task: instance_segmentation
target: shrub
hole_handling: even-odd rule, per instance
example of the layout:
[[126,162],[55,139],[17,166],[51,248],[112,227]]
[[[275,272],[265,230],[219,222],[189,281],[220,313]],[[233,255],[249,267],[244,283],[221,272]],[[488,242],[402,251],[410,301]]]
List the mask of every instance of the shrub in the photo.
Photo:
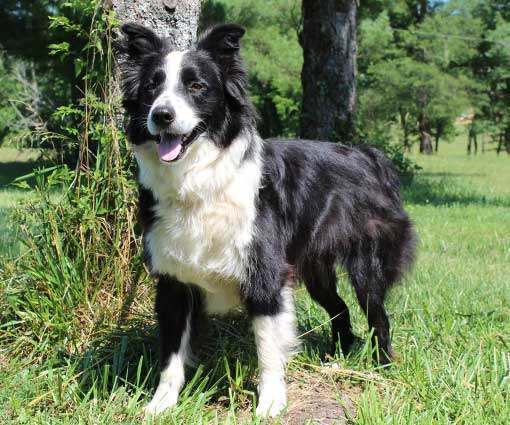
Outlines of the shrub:
[[[78,162],[75,171],[63,165],[35,173],[35,198],[17,211],[14,218],[20,226],[19,236],[25,248],[23,254],[12,264],[6,266],[6,283],[4,324],[12,332],[3,334],[8,340],[14,332],[25,337],[12,339],[18,350],[54,349],[79,350],[92,334],[96,334],[125,321],[136,301],[137,290],[146,289],[147,275],[142,264],[139,239],[135,232],[135,213],[136,188],[130,167],[131,159],[124,137],[118,130],[118,97],[113,80],[111,40],[115,21],[112,15],[101,8],[101,1],[90,2],[76,2],[75,7],[82,7],[93,16],[88,43],[79,54],[85,61],[79,72],[83,79],[84,93],[79,103],[60,108],[57,113],[65,124],[68,115],[73,115],[73,121],[80,124],[75,127],[63,126],[60,132],[48,136],[66,140],[79,146]],[[55,20],[52,26],[67,25],[68,31],[74,30],[83,34],[84,28]]]

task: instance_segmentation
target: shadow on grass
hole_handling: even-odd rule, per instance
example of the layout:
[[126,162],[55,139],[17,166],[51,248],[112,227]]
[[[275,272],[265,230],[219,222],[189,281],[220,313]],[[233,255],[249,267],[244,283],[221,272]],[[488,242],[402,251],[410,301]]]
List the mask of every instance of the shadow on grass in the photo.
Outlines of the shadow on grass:
[[[412,179],[403,179],[402,185],[403,193],[403,199],[408,203],[425,205],[442,206],[458,204],[459,205],[476,205],[499,206],[506,207],[510,206],[510,197],[495,198],[486,196],[480,193],[474,191],[470,191],[458,186],[450,178],[454,174],[446,173],[421,173]],[[433,175],[442,179],[438,181],[430,178]]]
[[470,173],[448,172],[425,172],[423,171],[419,173],[419,175],[424,177],[441,178],[451,178],[472,177],[484,177],[487,175],[484,173]]
[[[18,178],[25,176],[32,173],[37,169],[41,169],[56,165],[55,162],[47,159],[39,159],[41,160],[26,162],[22,161],[4,162],[0,162],[0,188],[12,187],[14,186],[9,186]],[[34,178],[29,178],[26,181],[31,187],[34,182]]]
[[[208,404],[223,406],[228,410],[231,394],[235,394],[240,404],[239,398],[247,400],[256,394],[256,387],[258,367],[256,348],[250,320],[245,313],[236,313],[221,317],[205,317],[195,339],[196,343],[193,349],[192,366],[187,368],[187,383],[192,382],[191,393],[198,389],[197,374],[200,380],[206,379],[206,384],[199,390],[212,393]],[[123,386],[130,392],[142,391],[144,403],[148,402],[157,385],[159,377],[159,368],[157,330],[152,320],[132,320],[130,324],[94,341],[81,356],[69,360],[78,365],[77,371],[80,377],[80,388],[84,398],[100,389],[100,397],[107,399],[116,388]],[[310,332],[301,339],[301,343],[323,357],[330,353],[329,326],[327,333]],[[304,333],[308,330],[300,326],[297,334]]]
[[[140,320],[134,321],[92,342],[80,356],[69,359],[71,363],[76,364],[80,380],[81,393],[84,397],[100,388],[101,396],[107,399],[117,387],[122,386],[133,391],[141,391],[146,394],[147,402],[156,387],[159,379],[158,332],[152,320]],[[192,366],[187,368],[187,383],[198,373],[202,375],[200,379],[207,379],[207,383],[202,390],[214,392],[210,402],[216,403],[229,398],[229,389],[243,387],[242,391],[255,394],[256,389],[255,382],[257,359],[253,335],[251,331],[251,323],[244,314],[239,313],[221,317],[209,317],[201,322],[198,334],[192,347],[193,355],[191,359]]]

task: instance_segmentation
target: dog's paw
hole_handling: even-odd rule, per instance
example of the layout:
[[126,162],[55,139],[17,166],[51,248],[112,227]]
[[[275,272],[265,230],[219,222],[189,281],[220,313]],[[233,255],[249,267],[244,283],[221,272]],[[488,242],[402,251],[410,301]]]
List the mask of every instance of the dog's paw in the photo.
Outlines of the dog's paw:
[[284,410],[287,405],[286,387],[284,381],[279,381],[275,382],[269,382],[259,385],[259,399],[256,411],[257,416],[264,417],[269,417],[273,418],[279,415]]
[[156,391],[151,401],[144,409],[145,414],[150,415],[156,415],[161,413],[167,409],[172,407],[176,405],[178,396],[178,391],[171,387],[166,385],[164,386],[159,386]]

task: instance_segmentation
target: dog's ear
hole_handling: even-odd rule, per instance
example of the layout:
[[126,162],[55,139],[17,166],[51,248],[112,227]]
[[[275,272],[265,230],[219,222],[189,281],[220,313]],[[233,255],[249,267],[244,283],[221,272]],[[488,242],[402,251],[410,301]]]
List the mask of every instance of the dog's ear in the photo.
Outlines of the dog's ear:
[[240,25],[230,23],[215,26],[206,31],[197,43],[197,50],[201,50],[206,51],[217,64],[222,72],[225,80],[225,90],[227,97],[240,106],[246,106],[248,101],[246,96],[247,76],[243,63],[239,54],[240,46],[240,41],[246,30]]
[[156,56],[162,52],[164,48],[164,42],[151,30],[143,26],[133,23],[128,23],[121,26],[122,33],[126,36],[115,43],[114,47],[120,59],[118,63],[121,71],[122,79],[123,101],[124,105],[128,110],[135,107],[141,81],[141,72],[146,61]]
[[237,24],[230,23],[228,24],[222,24],[212,27],[203,34],[197,45],[198,49],[206,50],[211,54],[214,59],[218,59],[222,58],[227,59],[228,56],[236,55],[240,48],[240,40],[245,33],[245,28]]
[[130,59],[138,59],[159,52],[163,49],[163,41],[151,30],[141,25],[133,23],[127,23],[120,28],[126,37],[125,42],[120,44],[122,52],[128,55]]

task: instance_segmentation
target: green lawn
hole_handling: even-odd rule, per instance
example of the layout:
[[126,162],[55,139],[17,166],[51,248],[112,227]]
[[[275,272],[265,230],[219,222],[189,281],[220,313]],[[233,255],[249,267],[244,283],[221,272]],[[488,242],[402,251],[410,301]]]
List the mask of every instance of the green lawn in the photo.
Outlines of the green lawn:
[[[388,303],[393,329],[394,348],[398,355],[396,363],[388,369],[378,369],[372,364],[368,345],[360,346],[347,358],[325,356],[329,332],[326,315],[310,301],[302,289],[296,291],[300,331],[304,334],[302,350],[289,365],[290,408],[282,423],[313,423],[312,417],[327,424],[343,416],[337,423],[382,424],[392,423],[405,424],[510,424],[510,158],[505,153],[498,158],[494,152],[467,157],[463,138],[454,143],[441,145],[439,154],[431,157],[413,156],[423,169],[404,190],[407,208],[416,224],[420,240],[419,253],[415,268],[389,296]],[[87,342],[85,349],[65,340],[58,349],[34,344],[34,349],[12,356],[13,344],[0,346],[0,415],[4,423],[51,424],[94,424],[154,422],[141,416],[140,409],[150,396],[155,381],[154,326],[148,301],[146,314],[105,338],[101,334]],[[256,385],[256,359],[251,335],[242,315],[221,320],[213,319],[207,340],[198,357],[205,365],[190,371],[188,384],[182,395],[179,406],[158,419],[155,423],[257,423],[251,413]],[[352,292],[341,275],[340,290],[352,308],[355,331],[366,339],[366,322],[355,302]],[[0,253],[10,253],[11,237],[4,234],[14,231],[5,215],[0,215]],[[6,209],[28,194],[5,188],[0,191],[0,208]],[[7,288],[12,291],[13,283],[0,279],[0,306],[8,304]],[[2,322],[0,331],[16,340],[29,340],[31,335],[10,335],[11,324]]]

